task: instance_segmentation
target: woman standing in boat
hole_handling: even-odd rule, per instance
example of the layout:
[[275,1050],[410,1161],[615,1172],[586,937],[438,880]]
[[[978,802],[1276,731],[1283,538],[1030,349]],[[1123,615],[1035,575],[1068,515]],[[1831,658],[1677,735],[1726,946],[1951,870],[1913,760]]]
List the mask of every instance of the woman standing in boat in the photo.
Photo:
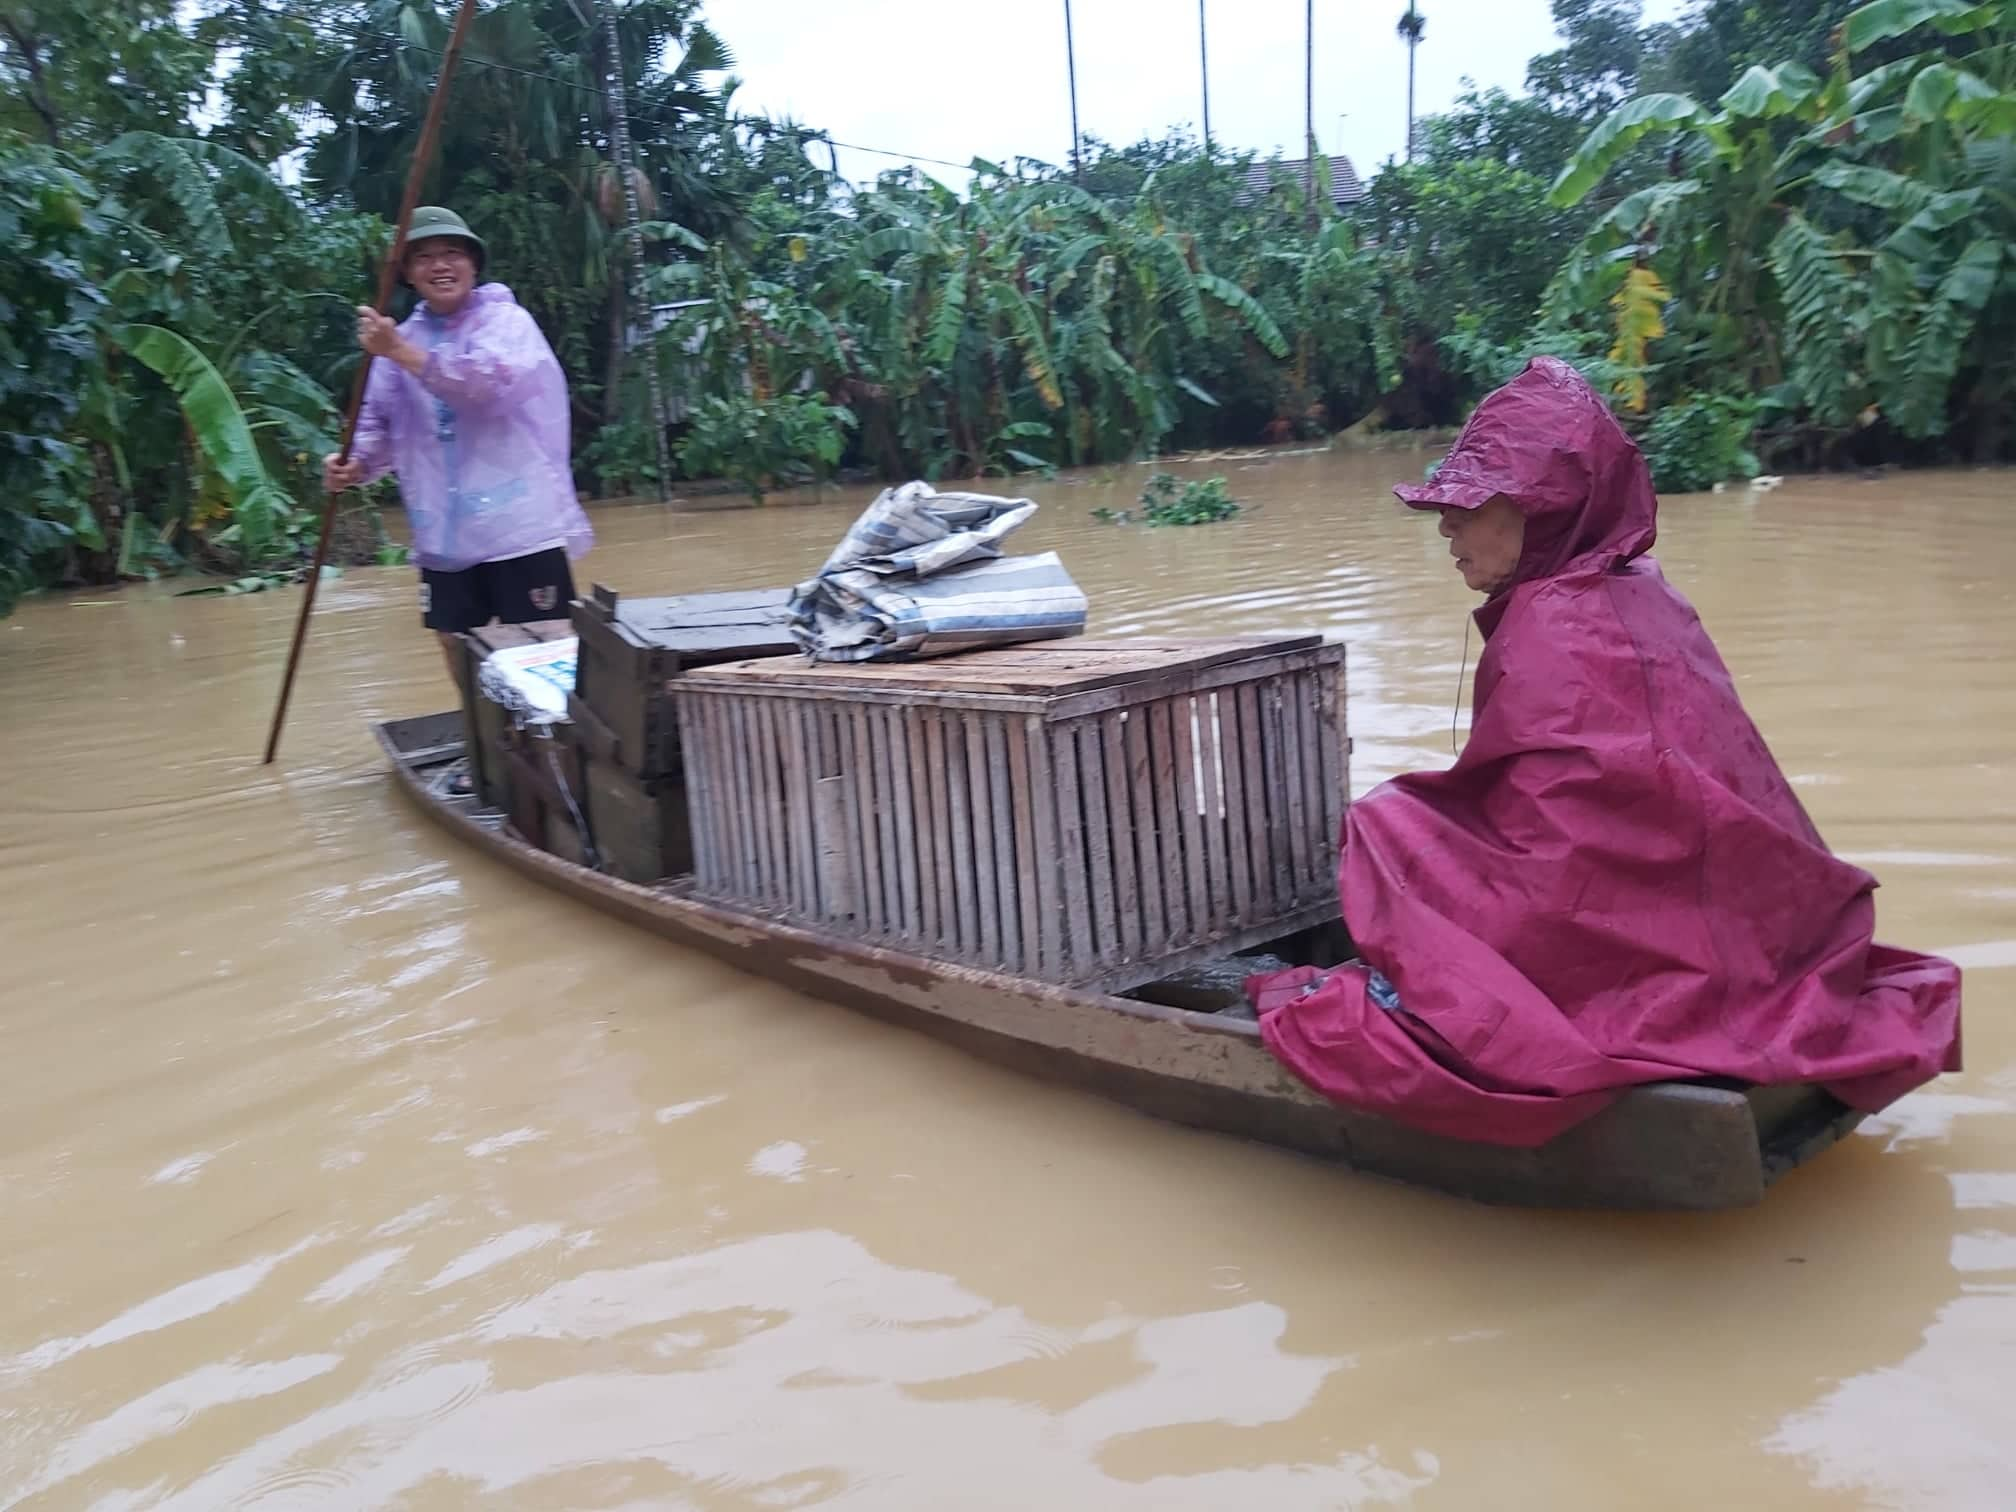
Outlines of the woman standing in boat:
[[1266,1043],[1301,1078],[1329,1097],[1453,1138],[1539,1145],[1636,1083],[1714,1076],[1756,1084],[1819,1083],[1851,1106],[1874,1111],[1959,1062],[1959,969],[1947,961],[1873,944],[1873,876],[1831,855],[1759,735],[1695,612],[1645,554],[1654,541],[1656,500],[1644,458],[1588,384],[1566,363],[1542,357],[1480,405],[1431,481],[1395,490],[1409,506],[1436,510],[1465,584],[1488,597],[1475,618],[1484,635],[1469,743],[1450,770],[1397,777],[1348,810],[1340,870],[1341,907],[1363,963],[1326,972],[1301,967],[1250,982]]
[[403,256],[403,276],[422,301],[402,324],[359,306],[356,339],[373,363],[348,462],[325,458],[324,486],[334,493],[394,472],[410,522],[424,625],[439,634],[453,679],[458,668],[455,635],[490,622],[515,623],[562,616],[574,595],[570,564],[592,545],[592,530],[574,492],[569,454],[570,420],[564,374],[535,321],[503,283],[481,283],[485,245],[453,211],[427,205],[414,211]]

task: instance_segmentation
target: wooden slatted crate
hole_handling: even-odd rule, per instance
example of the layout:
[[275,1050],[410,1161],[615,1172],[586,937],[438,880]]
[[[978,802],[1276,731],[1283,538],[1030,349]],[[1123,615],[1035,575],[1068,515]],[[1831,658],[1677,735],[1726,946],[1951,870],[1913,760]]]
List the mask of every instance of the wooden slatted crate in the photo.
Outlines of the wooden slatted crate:
[[1335,915],[1335,851],[1349,780],[1343,709],[1344,647],[1307,637],[1267,640],[1060,642],[987,651],[921,664],[811,664],[794,656],[692,670],[674,684],[692,809],[696,888],[704,896],[762,909],[803,924],[1018,975],[1116,990]]

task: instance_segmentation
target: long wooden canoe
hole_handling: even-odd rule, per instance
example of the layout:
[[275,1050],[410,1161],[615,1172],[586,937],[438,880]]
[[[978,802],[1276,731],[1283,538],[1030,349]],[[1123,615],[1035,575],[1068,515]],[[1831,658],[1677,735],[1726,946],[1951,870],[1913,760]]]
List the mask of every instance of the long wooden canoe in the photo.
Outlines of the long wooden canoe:
[[1164,1120],[1303,1152],[1353,1169],[1481,1201],[1544,1207],[1711,1210],[1756,1203],[1774,1179],[1836,1143],[1861,1117],[1816,1087],[1742,1088],[1665,1082],[1632,1090],[1601,1113],[1537,1149],[1513,1149],[1424,1134],[1390,1120],[1333,1104],[1296,1081],[1266,1050],[1252,1021],[1158,1002],[1154,985],[1127,997],[1059,987],[816,933],[690,895],[677,880],[646,888],[577,865],[527,843],[475,799],[446,797],[427,774],[463,754],[461,715],[448,713],[375,725],[400,789],[444,829],[563,894],[794,989],[934,1035],[987,1060],[1089,1091]]

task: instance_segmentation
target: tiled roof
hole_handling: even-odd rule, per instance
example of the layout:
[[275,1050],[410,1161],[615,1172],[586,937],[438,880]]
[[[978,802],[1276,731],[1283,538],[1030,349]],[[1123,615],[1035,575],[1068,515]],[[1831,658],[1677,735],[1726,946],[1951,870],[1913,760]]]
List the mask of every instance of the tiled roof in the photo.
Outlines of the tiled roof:
[[[1242,204],[1265,195],[1276,180],[1302,187],[1308,183],[1309,158],[1290,160],[1274,160],[1255,162],[1247,170],[1245,185],[1240,197]],[[1342,154],[1330,155],[1331,199],[1339,207],[1361,201],[1367,193],[1348,157]]]

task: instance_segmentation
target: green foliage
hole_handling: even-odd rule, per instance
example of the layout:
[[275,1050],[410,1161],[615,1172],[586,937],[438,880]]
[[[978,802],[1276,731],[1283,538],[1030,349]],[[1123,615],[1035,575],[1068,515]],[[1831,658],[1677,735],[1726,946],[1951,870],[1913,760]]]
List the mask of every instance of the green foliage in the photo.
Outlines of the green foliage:
[[576,471],[586,475],[604,496],[616,496],[656,486],[659,471],[656,450],[649,419],[639,414],[602,426],[587,444],[576,451]]
[[256,565],[273,552],[278,534],[292,516],[292,500],[269,476],[238,398],[207,356],[184,337],[158,326],[136,325],[123,328],[118,337],[127,351],[158,374],[174,392],[209,472],[226,491],[243,557]]
[[1835,32],[1857,0],[1772,0],[1768,5],[1752,0],[1696,0],[1684,26],[1649,29],[1647,53],[1639,87],[1688,93],[1699,99],[1719,98],[1752,64],[1774,65],[1791,60],[1823,75],[1829,68]]
[[[1200,525],[1234,519],[1243,507],[1229,495],[1223,475],[1185,481],[1160,470],[1150,475],[1140,494],[1140,520],[1151,527]],[[1133,518],[1132,511],[1116,511],[1103,507],[1093,510],[1093,517],[1107,523],[1127,523]]]
[[[2016,177],[2016,34],[2002,8],[1939,0],[1884,0],[1833,16],[1844,42],[1826,83],[1803,58],[1750,63],[1722,94],[1715,114],[1684,97],[1660,93],[1626,102],[1596,129],[1556,180],[1557,202],[1580,199],[1620,168],[1626,144],[1655,132],[1678,138],[1666,179],[1634,189],[1597,220],[1548,292],[1550,322],[1587,329],[1613,294],[1621,259],[1652,265],[1674,295],[1655,386],[1669,403],[1744,379],[1802,434],[1819,436],[1822,457],[1880,423],[1908,442],[1927,443],[1961,430],[1984,461],[2003,443],[2002,412],[2016,393],[2016,196],[2009,192]],[[1820,13],[1806,5],[1795,32],[1809,43]],[[1857,74],[1856,59],[1879,47],[1882,61]]]
[[[888,476],[966,476],[1137,456],[1222,403],[1213,365],[1270,366],[1289,352],[1281,307],[1211,265],[1202,236],[1179,230],[1154,172],[1141,177],[1132,203],[1106,202],[1048,175],[983,174],[963,200],[921,175],[894,175],[842,202],[823,185],[806,185],[803,157],[796,175],[751,197],[749,235],[739,243],[715,241],[699,259],[669,267],[654,279],[654,298],[693,300],[665,336],[669,360],[706,397],[752,396],[760,405],[775,389],[803,384],[859,416],[859,459]],[[1192,163],[1213,179],[1237,180],[1223,169]]]
[[1985,7],[1967,0],[1876,0],[1855,10],[1846,20],[1844,31],[1845,50],[1851,55],[1859,53],[1878,43],[1910,33],[1930,22],[1939,23],[1942,30],[1957,30]]
[[1409,287],[1416,322],[1422,330],[1444,329],[1463,316],[1475,314],[1488,336],[1510,340],[1530,326],[1545,287],[1576,241],[1579,218],[1549,204],[1547,182],[1530,172],[1488,158],[1436,168],[1405,166],[1389,168],[1375,180],[1365,214],[1368,232],[1384,249],[1382,271]]
[[1479,321],[1459,321],[1455,329],[1440,338],[1439,345],[1449,370],[1463,380],[1470,389],[1482,393],[1512,380],[1534,356],[1555,356],[1573,365],[1599,392],[1612,392],[1630,375],[1628,370],[1606,354],[1607,335],[1542,326],[1512,342],[1494,341],[1482,333]]
[[1573,152],[1588,128],[1578,115],[1552,107],[1546,100],[1529,96],[1514,97],[1499,88],[1480,92],[1470,85],[1447,113],[1423,118],[1416,127],[1420,143],[1416,161],[1422,168],[1437,171],[1486,158],[1551,181]]
[[49,580],[68,551],[103,548],[105,541],[86,497],[93,459],[76,434],[81,414],[103,371],[97,341],[109,299],[92,269],[108,250],[111,232],[99,213],[93,188],[68,160],[51,150],[27,148],[0,157],[0,236],[11,248],[0,288],[0,513],[0,615],[8,612],[21,594]]
[[1720,99],[1719,104],[1726,115],[1735,119],[1774,119],[1796,113],[1820,92],[1819,77],[1801,63],[1780,64],[1776,69],[1753,64]]
[[758,503],[770,489],[804,475],[823,476],[837,464],[843,452],[845,430],[856,423],[850,411],[803,394],[781,394],[764,401],[716,396],[703,400],[694,413],[692,427],[680,449],[680,461],[690,474],[720,476],[740,482]]
[[1714,119],[1702,106],[1687,96],[1676,94],[1655,94],[1638,97],[1618,107],[1598,125],[1555,179],[1551,197],[1557,208],[1578,204],[1639,141],[1651,133],[1695,126],[1705,131]]
[[1595,120],[1632,93],[1645,60],[1648,39],[1639,26],[1641,11],[1639,0],[1551,0],[1552,20],[1565,45],[1560,50],[1535,57],[1528,65],[1527,82],[1532,95],[1586,123]]
[[1760,464],[1750,446],[1759,406],[1754,399],[1726,394],[1700,394],[1663,407],[1640,438],[1657,490],[1663,493],[1700,492],[1730,478],[1754,476]]
[[[639,376],[649,360],[684,403],[678,465],[764,489],[843,468],[938,480],[1147,459],[1172,449],[1320,437],[1344,426],[1443,426],[1540,351],[1572,360],[1641,427],[1668,487],[1736,469],[1750,440],[1800,457],[2008,455],[2016,410],[2016,21],[2004,0],[1694,0],[1681,21],[1645,27],[1637,0],[1550,0],[1560,46],[1530,61],[1525,95],[1471,91],[1422,126],[1414,162],[1386,165],[1356,208],[1311,219],[1299,180],[1247,190],[1252,161],[1176,133],[1122,147],[1086,140],[1082,183],[1050,163],[978,163],[964,191],[905,168],[864,187],[837,181],[816,130],[734,113],[729,49],[698,20],[699,0],[625,0],[615,8],[640,166],[646,294],[670,319],[633,308],[607,115],[602,8],[571,0],[485,0],[457,81],[428,194],[467,213],[567,370],[582,484],[625,492],[654,481],[659,453]],[[0,614],[35,587],[204,568],[236,581],[286,581],[297,569],[356,360],[349,307],[367,296],[430,94],[454,0],[270,0],[262,5],[84,0],[13,5],[0,18],[0,308]],[[376,526],[346,541],[353,561],[391,553]]]
[[1788,215],[1771,246],[1771,262],[1781,290],[1792,378],[1814,417],[1826,425],[1843,426],[1851,420],[1858,399],[1847,353],[1852,333],[1853,276],[1836,249],[1803,215]]

